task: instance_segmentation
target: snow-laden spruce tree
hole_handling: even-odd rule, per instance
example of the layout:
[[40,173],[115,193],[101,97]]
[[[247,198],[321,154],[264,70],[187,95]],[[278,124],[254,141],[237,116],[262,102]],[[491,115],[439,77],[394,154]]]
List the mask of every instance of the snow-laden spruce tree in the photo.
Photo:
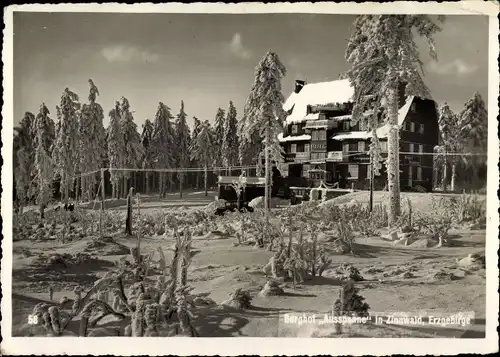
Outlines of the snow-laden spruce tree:
[[124,137],[122,133],[120,103],[116,100],[115,106],[109,113],[110,121],[107,130],[107,154],[109,162],[111,183],[112,185],[112,198],[120,198],[120,179],[122,178],[123,172],[112,169],[122,168],[125,162],[124,153],[125,148]]
[[[82,174],[98,170],[102,167],[105,154],[105,147],[104,143],[106,138],[104,126],[103,122],[104,118],[104,112],[102,107],[96,100],[99,92],[92,79],[88,79],[89,87],[88,103],[83,104],[81,110],[79,130],[80,130],[79,140],[79,170]],[[81,177],[81,188],[82,196],[90,200],[94,197],[94,188],[97,175],[94,174]]]
[[245,119],[244,126],[242,130],[245,140],[251,141],[253,135],[257,132],[264,138],[265,180],[265,211],[267,221],[270,201],[270,191],[271,161],[273,161],[278,165],[282,164],[283,160],[283,152],[277,137],[283,130],[282,122],[286,114],[283,109],[284,98],[281,92],[281,80],[286,74],[286,69],[275,52],[269,51],[260,61],[255,70],[254,82],[249,95],[246,101],[244,112]]
[[258,131],[255,131],[246,136],[245,131],[247,126],[246,123],[246,114],[244,113],[241,117],[238,122],[237,129],[237,134],[239,142],[238,151],[239,157],[238,157],[240,165],[251,165],[256,164],[256,161],[259,155],[263,151],[262,138]]
[[216,155],[214,163],[215,167],[223,167],[223,154],[222,150],[224,138],[225,118],[225,111],[219,107],[216,113],[214,125],[214,131],[215,135],[214,142],[215,151],[219,155]]
[[[152,141],[153,133],[154,129],[153,124],[148,118],[142,126],[141,142],[143,149],[142,165],[142,169],[154,169],[154,154],[152,148]],[[148,196],[150,192],[151,172],[146,171],[144,174],[145,183],[144,184],[146,193]]]
[[78,161],[79,157],[78,150],[79,122],[78,118],[80,114],[80,105],[78,95],[66,88],[61,97],[59,113],[60,118],[59,129],[56,135],[56,140],[54,144],[53,155],[53,159],[55,166],[55,174],[61,176],[61,193],[63,194],[64,202],[68,203],[69,198],[70,186],[74,181],[74,177],[78,168]]
[[22,213],[22,209],[28,197],[32,179],[32,175],[34,163],[34,135],[36,132],[34,129],[35,116],[30,112],[26,112],[18,127],[14,127],[13,150],[13,171],[16,195],[15,199],[19,209],[19,212]]
[[[177,145],[177,168],[185,168],[189,166],[190,160],[189,149],[191,136],[189,127],[187,124],[187,116],[184,109],[184,103],[185,102],[181,101],[181,106],[180,111],[176,119],[176,135],[175,137]],[[179,182],[180,198],[182,198],[183,192],[183,185],[186,177],[186,173],[179,171],[177,175]]]
[[461,127],[458,116],[454,113],[446,102],[445,102],[439,110],[438,125],[441,138],[439,146],[434,149],[438,154],[435,161],[436,164],[441,164],[443,168],[442,171],[443,175],[442,180],[443,190],[446,191],[448,182],[448,165],[451,164],[451,190],[454,192],[457,173],[456,170],[459,158],[454,155],[446,155],[460,152],[463,146],[463,143],[461,135]]
[[44,218],[44,211],[49,202],[52,197],[53,165],[50,153],[54,138],[54,122],[49,116],[49,110],[43,103],[35,120],[36,129],[36,133],[34,145],[35,147],[35,158],[34,167],[35,179],[37,190],[36,200],[40,208],[40,214],[41,218]]
[[[120,106],[121,128],[121,133],[123,137],[124,148],[123,155],[123,162],[124,168],[131,169],[141,167],[140,162],[143,155],[143,148],[141,144],[141,137],[138,131],[137,125],[134,121],[133,115],[130,109],[130,104],[127,98],[122,97]],[[128,190],[128,181],[131,177],[131,171],[125,171],[123,175],[123,196],[126,197]]]
[[[194,116],[193,119],[193,130],[191,134],[191,148],[193,144],[196,140],[199,133],[201,129],[202,124],[201,120]],[[195,172],[195,186],[197,190],[199,189],[200,185],[200,177],[202,177],[199,172]],[[201,167],[199,166],[203,164],[197,162],[190,153],[191,161],[191,167]]]
[[214,158],[214,147],[213,143],[214,139],[214,134],[210,124],[207,120],[200,125],[199,132],[191,143],[190,151],[191,157],[199,163],[204,166],[204,184],[205,196],[209,195],[208,194],[208,166],[213,162]]
[[[175,164],[176,154],[177,150],[175,140],[175,130],[172,121],[174,119],[171,113],[170,108],[163,103],[159,102],[153,125],[153,132],[151,144],[151,148],[153,156],[154,167],[158,169],[171,169]],[[170,187],[172,184],[172,174],[163,172],[159,174],[159,193],[161,199],[166,195],[167,180]]]
[[[345,74],[355,88],[354,99],[353,118],[354,122],[361,119],[369,104],[374,107],[374,117],[378,115],[380,107],[384,108],[387,125],[389,124],[387,169],[389,196],[389,221],[392,225],[400,214],[399,155],[399,129],[398,120],[399,98],[399,90],[402,85],[405,89],[405,96],[413,95],[423,98],[430,98],[430,92],[422,78],[422,62],[420,58],[419,50],[414,38],[414,33],[424,38],[428,42],[431,58],[437,59],[433,35],[442,29],[432,21],[431,16],[423,15],[360,15],[354,22],[354,28],[348,43],[346,53],[346,59],[353,67]],[[373,125],[377,120],[368,120],[369,129],[374,131]]]
[[[458,115],[461,129],[461,133],[466,151],[477,154],[479,153],[483,154],[487,152],[488,120],[488,113],[484,101],[479,93],[477,91],[465,104],[463,108]],[[473,177],[473,182],[478,182],[478,171],[481,166],[485,166],[487,162],[487,156],[464,156],[464,158],[472,169]]]
[[237,118],[237,112],[235,107],[232,101],[230,101],[228,110],[227,111],[227,116],[224,122],[224,133],[223,137],[222,148],[223,162],[224,166],[229,168],[234,166],[238,164],[239,158],[239,146],[237,132],[237,127],[238,123]]

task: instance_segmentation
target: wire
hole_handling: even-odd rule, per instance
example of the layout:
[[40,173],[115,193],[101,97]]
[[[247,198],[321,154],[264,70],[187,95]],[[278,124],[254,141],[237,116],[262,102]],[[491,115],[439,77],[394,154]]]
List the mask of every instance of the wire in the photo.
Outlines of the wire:
[[[223,167],[215,167],[179,168],[167,168],[163,169],[155,168],[148,169],[142,168],[102,168],[102,170],[110,171],[140,172],[178,173],[200,172],[209,171],[245,170],[252,169],[256,169],[258,165],[248,165],[244,166],[240,165],[239,166]],[[443,153],[413,152],[399,152],[400,155],[429,156],[487,156],[487,153],[475,153],[469,152],[463,153],[447,152]],[[101,169],[83,173],[77,175],[69,176],[67,180],[72,180],[92,175],[101,171]],[[291,164],[326,160],[327,157],[323,158],[313,159],[303,159],[295,160],[292,162],[288,162]],[[365,155],[369,155],[369,152],[350,152],[343,155],[344,158]],[[60,181],[55,179],[52,181]],[[387,154],[385,151],[383,154]]]
[[138,168],[107,168],[104,170],[113,171],[123,171],[146,172],[162,172],[166,173],[193,172],[214,171],[240,170],[243,170],[257,168],[257,165],[251,165],[247,166],[242,166],[220,167],[194,168],[174,168],[176,169],[170,168],[160,169],[156,168],[146,169],[142,168],[136,169]]

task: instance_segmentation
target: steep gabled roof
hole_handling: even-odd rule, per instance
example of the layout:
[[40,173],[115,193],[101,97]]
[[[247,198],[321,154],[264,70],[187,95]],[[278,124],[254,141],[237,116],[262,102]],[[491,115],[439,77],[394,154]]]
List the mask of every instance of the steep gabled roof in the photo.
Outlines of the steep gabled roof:
[[[340,133],[336,133],[330,138],[336,140],[357,139],[367,139],[372,137],[372,133],[365,131],[353,131],[352,132]],[[412,103],[415,97],[410,95],[406,100],[405,104],[399,109],[398,120],[398,126],[402,126],[406,118]],[[384,138],[388,135],[390,128],[389,124],[385,124],[378,128],[376,132],[378,138]]]
[[344,103],[351,102],[354,94],[354,89],[351,85],[348,79],[325,82],[306,84],[299,93],[292,93],[285,102],[283,107],[286,112],[293,108],[292,113],[288,116],[286,121],[288,124],[295,123],[299,123],[304,121],[307,114],[307,105],[325,105],[331,103]]

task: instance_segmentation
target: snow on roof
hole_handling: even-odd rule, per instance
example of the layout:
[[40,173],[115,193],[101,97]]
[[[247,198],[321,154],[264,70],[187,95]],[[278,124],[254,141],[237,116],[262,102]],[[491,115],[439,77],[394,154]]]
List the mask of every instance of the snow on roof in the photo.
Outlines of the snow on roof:
[[283,106],[283,109],[286,111],[288,111],[293,108],[297,94],[298,93],[293,92],[292,93],[285,102]]
[[299,141],[307,141],[311,139],[311,136],[306,134],[302,135],[294,136],[290,136],[284,137],[282,133],[278,134],[278,139],[280,142]]
[[367,139],[371,137],[371,132],[363,131],[353,131],[349,132],[334,134],[331,138],[339,141],[349,139]]
[[[335,140],[358,139],[367,139],[372,137],[371,132],[363,131],[352,131],[350,132],[334,134],[331,138]],[[405,104],[399,109],[398,120],[398,125],[401,126],[404,122],[415,96],[409,96],[407,99]],[[388,135],[390,128],[389,124],[385,124],[377,129],[376,133],[378,138],[384,138]]]
[[307,120],[315,120],[319,119],[319,113],[309,113],[311,114],[307,114],[304,119]]
[[284,107],[285,110],[290,110],[293,105],[293,110],[286,120],[288,124],[304,122],[307,112],[307,105],[324,105],[330,103],[346,103],[351,101],[354,94],[354,89],[351,85],[348,79],[317,83],[310,84],[306,84],[299,93],[293,92],[286,101]]

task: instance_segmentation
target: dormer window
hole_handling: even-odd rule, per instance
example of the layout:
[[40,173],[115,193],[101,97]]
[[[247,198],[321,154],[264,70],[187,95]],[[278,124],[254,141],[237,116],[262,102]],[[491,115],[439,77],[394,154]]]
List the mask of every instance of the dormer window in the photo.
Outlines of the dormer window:
[[343,123],[343,130],[345,131],[349,131],[350,129],[350,122],[348,120],[344,120]]
[[298,125],[294,124],[293,123],[291,130],[292,128],[292,134],[297,134],[298,132]]

